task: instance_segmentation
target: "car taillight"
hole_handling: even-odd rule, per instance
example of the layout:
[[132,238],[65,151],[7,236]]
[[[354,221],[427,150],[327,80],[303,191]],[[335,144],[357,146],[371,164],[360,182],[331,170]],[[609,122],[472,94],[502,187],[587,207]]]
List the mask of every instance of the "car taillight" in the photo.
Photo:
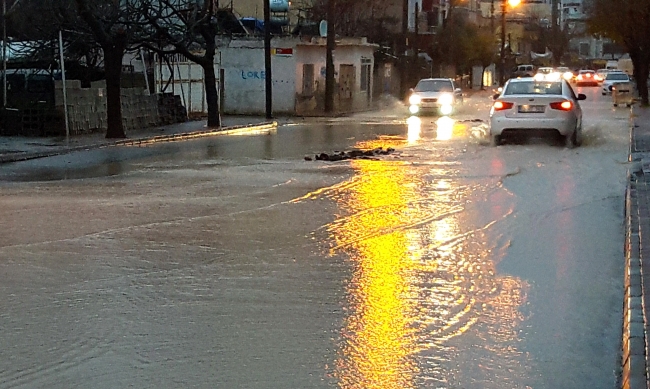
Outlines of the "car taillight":
[[514,106],[514,103],[510,102],[501,101],[497,101],[494,103],[494,107],[495,111],[498,111],[510,109]]
[[563,101],[550,103],[550,107],[553,109],[565,111],[570,111],[573,107],[574,106],[572,102],[567,100]]

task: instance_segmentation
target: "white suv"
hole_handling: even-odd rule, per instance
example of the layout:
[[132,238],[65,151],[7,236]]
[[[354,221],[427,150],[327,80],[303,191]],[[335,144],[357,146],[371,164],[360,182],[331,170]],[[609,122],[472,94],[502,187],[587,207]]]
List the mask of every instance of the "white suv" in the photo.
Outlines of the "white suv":
[[454,81],[450,78],[429,78],[425,79],[421,79],[413,89],[411,89],[411,94],[409,98],[409,112],[414,115],[428,111],[435,113],[439,113],[445,116],[449,115],[460,106],[463,104],[463,99],[462,90],[455,85]]
[[602,90],[601,92],[603,96],[607,95],[611,95],[613,85],[621,83],[630,83],[631,81],[630,77],[626,73],[622,71],[618,71],[610,70],[607,74],[602,84]]

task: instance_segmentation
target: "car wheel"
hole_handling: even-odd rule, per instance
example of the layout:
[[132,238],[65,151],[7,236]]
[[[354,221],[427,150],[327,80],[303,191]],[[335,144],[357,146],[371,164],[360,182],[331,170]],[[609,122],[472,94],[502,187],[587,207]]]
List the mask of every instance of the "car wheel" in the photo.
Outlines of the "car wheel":
[[570,149],[574,148],[578,145],[577,136],[577,129],[575,129],[572,133],[572,134],[566,136],[565,139],[565,147]]
[[583,141],[582,129],[581,127],[577,129],[576,130],[575,141],[576,146],[581,146]]
[[490,138],[490,145],[494,147],[500,145],[501,141],[501,137],[498,135],[492,135]]

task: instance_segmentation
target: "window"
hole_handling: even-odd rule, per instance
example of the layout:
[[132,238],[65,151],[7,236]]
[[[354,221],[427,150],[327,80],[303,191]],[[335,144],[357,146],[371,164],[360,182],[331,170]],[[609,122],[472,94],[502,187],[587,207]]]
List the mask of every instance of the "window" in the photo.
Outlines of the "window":
[[531,94],[562,95],[562,84],[559,82],[535,82],[531,81],[529,82],[513,82],[509,84],[504,94],[505,95]]
[[620,72],[622,73],[615,72],[611,72],[607,74],[606,79],[607,80],[625,81],[629,81],[629,78],[627,74]]
[[434,80],[430,79],[428,80],[423,80],[419,81],[415,88],[415,92],[451,92],[454,90],[452,80]]
[[371,60],[367,58],[361,58],[361,67],[360,86],[360,90],[364,92],[368,92],[370,88],[371,66]]
[[314,64],[303,64],[302,87],[302,95],[313,95],[314,91],[314,77],[315,79],[314,70]]

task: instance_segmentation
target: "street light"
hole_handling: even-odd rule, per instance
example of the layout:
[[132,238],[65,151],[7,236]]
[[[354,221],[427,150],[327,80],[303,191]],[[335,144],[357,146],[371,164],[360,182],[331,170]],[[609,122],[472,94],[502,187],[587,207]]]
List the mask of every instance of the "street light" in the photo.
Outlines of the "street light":
[[500,40],[501,38],[500,47],[500,64],[499,81],[500,85],[503,85],[505,78],[505,54],[506,22],[507,4],[512,8],[518,6],[521,2],[521,0],[501,0],[501,23]]

